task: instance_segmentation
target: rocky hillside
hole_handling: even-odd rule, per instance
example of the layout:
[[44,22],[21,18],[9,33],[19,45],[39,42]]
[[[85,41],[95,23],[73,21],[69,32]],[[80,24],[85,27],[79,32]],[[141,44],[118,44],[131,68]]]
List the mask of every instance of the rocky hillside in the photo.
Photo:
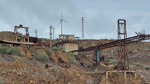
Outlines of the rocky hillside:
[[[58,49],[54,48],[50,49],[43,47],[27,47],[23,46],[25,47],[18,47],[11,49],[13,48],[4,47],[0,47],[0,53],[2,53],[4,54],[0,54],[0,84],[77,84],[94,83],[100,82],[100,75],[97,74],[93,75],[95,73],[85,73],[86,71],[86,69],[79,64],[81,63],[77,60],[76,60],[74,55],[70,53],[64,53],[62,52]],[[20,51],[20,53],[18,54],[14,54],[17,53]],[[15,50],[15,51],[12,50],[16,49]],[[3,52],[1,51],[2,49],[3,51]]]
[[[71,53],[67,53],[61,52],[61,50],[57,48],[51,48],[51,49],[43,47],[29,46],[21,46],[17,47],[0,47],[0,84],[100,84],[105,84],[106,82],[105,76],[105,72],[109,66],[110,65],[116,65],[117,61],[116,62],[117,56],[116,52],[117,52],[116,48],[108,49],[101,51],[103,52],[102,54],[106,57],[104,61],[109,63],[109,65],[105,66],[101,65],[95,66],[88,68],[88,60],[86,56],[79,55],[75,55]],[[146,84],[145,80],[149,80],[149,72],[150,74],[149,62],[145,60],[149,60],[148,54],[149,46],[148,48],[149,43],[138,43],[139,47],[135,46],[138,44],[135,44],[129,45],[130,65],[131,69],[136,70],[138,75],[137,78],[133,79],[133,75],[131,74],[127,74],[127,77],[129,77],[128,82],[128,84]],[[123,75],[119,74],[113,74],[111,78],[108,80],[110,81],[114,84],[121,82]],[[144,60],[139,60],[142,56]],[[114,50],[113,53],[113,57],[112,54],[112,49]],[[120,77],[120,80],[117,80],[118,77]],[[140,77],[143,76],[145,77]]]
[[[105,72],[109,69],[111,69],[116,66],[118,62],[117,59],[117,48],[118,47],[101,50],[101,56],[105,56],[105,61],[100,64],[101,65],[93,66],[89,67],[89,61],[91,61],[92,57],[92,53],[88,53],[75,55],[72,53],[67,53],[63,52],[58,48],[55,47],[50,49],[42,46],[24,46],[24,45],[12,47],[8,47],[4,45],[0,47],[0,84],[105,84],[107,80],[105,78]],[[132,73],[128,74],[127,73],[128,80],[128,84],[149,84],[150,77],[150,61],[149,63],[150,57],[150,43],[148,42],[140,42],[136,43],[130,44],[128,46],[130,69],[136,71],[137,76],[135,79]],[[85,48],[97,45],[103,43],[109,42],[109,40],[77,40],[78,44],[79,42],[79,47],[81,47]],[[122,84],[123,78],[123,74],[111,74],[110,77],[109,81],[113,84]],[[13,33],[7,34],[10,32],[6,32],[4,33],[0,33],[0,39],[6,39],[13,40],[11,36]],[[5,38],[5,37],[9,37],[10,38]],[[48,40],[45,41],[48,42]]]

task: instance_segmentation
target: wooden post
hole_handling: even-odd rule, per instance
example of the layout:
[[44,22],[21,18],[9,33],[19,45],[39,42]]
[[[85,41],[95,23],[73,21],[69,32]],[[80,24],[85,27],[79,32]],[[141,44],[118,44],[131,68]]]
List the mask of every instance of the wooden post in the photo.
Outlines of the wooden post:
[[109,82],[108,77],[109,72],[107,70],[106,73],[106,84],[108,84],[108,80]]
[[126,71],[124,71],[124,80],[125,80],[124,84],[126,84]]
[[134,79],[136,79],[136,71],[134,74]]

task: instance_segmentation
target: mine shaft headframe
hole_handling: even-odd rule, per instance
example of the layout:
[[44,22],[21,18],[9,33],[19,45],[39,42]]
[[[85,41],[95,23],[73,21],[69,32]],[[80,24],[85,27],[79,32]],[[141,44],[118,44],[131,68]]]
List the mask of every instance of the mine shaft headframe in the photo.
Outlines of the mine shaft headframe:
[[[129,68],[129,63],[128,54],[128,50],[126,42],[126,40],[122,41],[119,41],[118,44],[118,65],[121,70],[128,70]],[[118,40],[125,39],[127,38],[126,24],[126,20],[122,19],[118,19]]]
[[18,29],[22,28],[25,29],[26,33],[26,35],[30,35],[29,34],[28,28],[29,29],[28,27],[23,27],[23,25],[21,23],[19,26],[15,26],[14,31],[14,33],[18,33]]
[[[20,42],[29,42],[29,33],[28,29],[30,28],[26,27],[23,27],[23,25],[21,23],[19,26],[15,26],[14,30],[16,41]],[[20,29],[21,28],[25,29],[26,33],[26,35],[21,35],[19,34],[18,29]],[[22,38],[22,41],[21,40]]]

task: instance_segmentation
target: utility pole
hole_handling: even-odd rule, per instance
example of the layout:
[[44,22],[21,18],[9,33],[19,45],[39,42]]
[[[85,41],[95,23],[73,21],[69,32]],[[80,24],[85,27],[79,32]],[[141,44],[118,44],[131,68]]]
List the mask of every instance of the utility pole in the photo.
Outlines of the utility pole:
[[53,41],[54,39],[54,30],[55,28],[53,26]]
[[82,17],[82,39],[84,39],[84,17]]
[[52,28],[53,28],[51,24],[50,27],[50,41],[49,46],[51,49],[52,45],[52,41],[51,43],[52,37]]
[[37,37],[37,29],[35,29],[35,37]]

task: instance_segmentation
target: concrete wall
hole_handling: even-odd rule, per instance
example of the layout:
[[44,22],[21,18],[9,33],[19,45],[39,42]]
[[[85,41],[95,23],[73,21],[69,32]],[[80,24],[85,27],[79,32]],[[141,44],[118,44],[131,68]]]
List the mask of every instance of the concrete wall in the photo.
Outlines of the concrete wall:
[[67,43],[63,44],[63,50],[67,52],[74,50],[78,50],[78,44],[76,43]]
[[66,38],[68,40],[74,40],[74,35],[67,35]]

